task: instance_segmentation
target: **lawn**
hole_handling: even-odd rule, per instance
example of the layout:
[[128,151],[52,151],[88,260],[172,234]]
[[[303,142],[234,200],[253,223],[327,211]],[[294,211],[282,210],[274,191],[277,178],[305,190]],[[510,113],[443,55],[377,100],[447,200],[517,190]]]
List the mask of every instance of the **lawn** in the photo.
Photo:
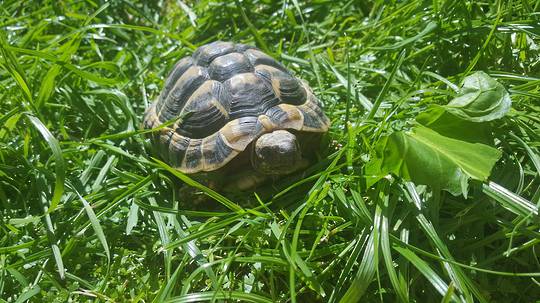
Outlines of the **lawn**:
[[[0,8],[0,302],[198,302],[202,301],[251,302],[533,302],[540,299],[540,217],[540,0],[459,1],[444,0],[422,1],[241,0],[231,1],[36,1],[2,0]],[[300,173],[271,182],[253,192],[214,192],[159,160],[140,125],[145,108],[156,99],[173,64],[200,46],[218,39],[254,45],[281,62],[297,76],[309,82],[333,124],[318,150],[319,161]],[[188,185],[202,197],[194,200],[183,194]]]

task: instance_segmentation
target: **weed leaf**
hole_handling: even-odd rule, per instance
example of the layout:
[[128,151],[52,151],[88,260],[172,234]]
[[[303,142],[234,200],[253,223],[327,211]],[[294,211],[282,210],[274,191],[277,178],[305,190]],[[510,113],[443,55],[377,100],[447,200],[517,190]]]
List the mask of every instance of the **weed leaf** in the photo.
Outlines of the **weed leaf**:
[[502,84],[499,83],[484,72],[479,71],[465,78],[463,82],[458,96],[450,102],[446,107],[448,111],[466,120],[478,122],[490,121],[501,118],[509,111],[511,104],[511,100],[509,94]]
[[445,189],[454,195],[462,194],[466,195],[468,179],[484,181],[489,177],[492,168],[502,154],[499,150],[483,144],[471,143],[446,137],[424,126],[418,126],[409,132],[401,131],[382,138],[375,148],[375,156],[366,167],[368,187],[387,174],[392,173],[407,180],[411,180],[417,184],[429,185],[435,190]]

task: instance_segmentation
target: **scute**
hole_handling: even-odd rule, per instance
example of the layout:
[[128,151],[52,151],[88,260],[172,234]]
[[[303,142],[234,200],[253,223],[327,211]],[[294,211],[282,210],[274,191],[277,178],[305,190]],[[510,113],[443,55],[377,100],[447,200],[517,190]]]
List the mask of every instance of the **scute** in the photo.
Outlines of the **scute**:
[[229,42],[216,41],[216,42],[211,43],[200,47],[194,52],[193,57],[198,65],[206,67],[216,58],[235,51],[235,46],[233,43]]
[[280,104],[269,109],[266,114],[273,123],[274,125],[278,125],[281,129],[288,129],[301,130],[304,124],[303,116],[299,110],[294,106],[286,104]]
[[274,90],[274,94],[283,102],[285,103],[298,105],[304,103],[306,99],[306,91],[298,79],[274,67],[267,65],[259,65],[255,67],[255,73],[270,84]]
[[258,121],[258,117],[248,116],[250,117],[244,117],[231,121],[224,126],[220,131],[223,136],[224,140],[228,146],[239,152],[243,151],[248,144],[262,131],[262,127]]
[[243,53],[247,50],[250,49],[255,49],[255,47],[254,46],[238,43],[235,46],[235,48],[236,52]]
[[231,95],[230,118],[231,120],[243,117],[253,116],[257,116],[265,112],[269,108],[278,104],[279,104],[279,100],[275,95],[272,89],[263,81],[254,74],[252,73],[244,73],[242,74],[237,74],[230,79],[224,82],[224,85]]
[[190,67],[194,65],[192,57],[186,57],[177,62],[177,63],[173,69],[170,73],[165,82],[163,91],[161,93],[160,98],[165,99],[168,95],[170,91],[177,81]]
[[181,167],[187,149],[190,144],[190,138],[178,134],[178,133],[174,133],[170,139],[168,154],[169,163],[174,167]]
[[181,116],[186,117],[175,126],[178,133],[191,138],[203,138],[214,133],[222,127],[229,119],[229,101],[230,97],[224,93],[223,86],[219,81],[207,80],[193,93],[182,110]]
[[202,160],[202,145],[203,139],[191,139],[188,147],[187,148],[185,156],[182,165],[186,170],[190,172],[195,171],[201,171],[203,167],[201,166]]
[[210,77],[214,80],[220,81],[224,81],[228,79],[237,74],[244,73],[248,73],[253,71],[253,67],[243,54],[237,53],[231,53],[218,57],[212,61],[208,68]]
[[296,108],[302,113],[303,119],[303,124],[302,131],[315,132],[327,132],[330,122],[318,104],[316,97],[312,94],[308,94],[308,101]]
[[158,154],[164,159],[169,159],[169,152],[168,147],[171,141],[171,139],[174,133],[175,132],[170,129],[165,129],[161,131],[154,135],[154,139],[158,144],[157,143],[158,150]]
[[166,97],[161,100],[161,108],[158,104],[159,113],[158,114],[159,118],[162,123],[178,117],[187,100],[189,99],[193,92],[209,78],[207,71],[199,66],[193,66],[188,68],[176,82],[174,86]]
[[290,74],[290,73],[284,66],[268,55],[257,49],[253,48],[245,51],[244,54],[246,56],[253,66],[262,65],[268,65],[276,68],[288,74]]
[[204,171],[210,171],[215,169],[220,166],[222,162],[227,162],[239,153],[226,144],[220,132],[218,132],[213,135],[204,139],[202,149],[204,161],[203,165],[204,167]]
[[[190,56],[178,61],[167,78],[158,100],[149,106],[145,113],[142,126],[147,129],[159,128],[149,134],[160,156],[172,166],[185,173],[195,173],[220,169],[244,150],[262,134],[282,129],[296,130],[298,132],[324,132],[328,130],[330,122],[321,109],[320,104],[307,83],[293,76],[285,67],[268,55],[254,47],[249,45],[218,41],[200,47]],[[175,121],[172,125],[162,126],[166,121]]]

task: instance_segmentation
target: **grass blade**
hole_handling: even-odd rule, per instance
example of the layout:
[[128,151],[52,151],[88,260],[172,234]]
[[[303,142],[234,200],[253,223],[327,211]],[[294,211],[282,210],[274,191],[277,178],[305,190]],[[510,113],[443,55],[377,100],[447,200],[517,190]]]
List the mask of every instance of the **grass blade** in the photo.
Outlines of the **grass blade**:
[[[424,261],[420,258],[413,252],[409,250],[396,246],[392,247],[399,253],[412,263],[415,268],[419,270],[422,274],[434,287],[442,296],[446,296],[449,291],[449,287],[431,267]],[[454,301],[461,301],[454,295],[452,295]]]
[[391,211],[389,208],[389,198],[386,194],[381,200],[383,205],[378,205],[376,211],[380,213],[381,215],[380,235],[381,239],[381,250],[383,257],[384,262],[392,285],[394,289],[397,294],[397,298],[402,302],[409,302],[408,290],[407,286],[400,282],[398,276],[394,267],[394,263],[391,252],[389,224],[390,219],[389,216]]
[[111,259],[109,246],[107,242],[106,237],[97,217],[89,203],[77,192],[76,193],[80,200],[83,204],[84,209],[91,223],[93,229],[105,252],[107,259],[108,264],[110,264]]
[[171,167],[167,164],[157,159],[153,159],[158,165],[171,173],[179,179],[188,185],[195,188],[201,190],[205,194],[223,205],[239,214],[243,214],[245,212],[242,207],[241,207],[224,196],[213,190],[197,182],[183,173]]
[[58,141],[41,121],[36,117],[32,115],[28,114],[26,116],[34,126],[40,133],[49,146],[52,151],[55,161],[55,165],[56,179],[52,198],[49,206],[48,207],[47,213],[52,213],[57,207],[64,191],[65,169],[64,160],[60,146]]
[[177,303],[198,302],[215,300],[219,300],[234,301],[238,300],[241,302],[266,303],[272,303],[273,301],[265,297],[258,295],[235,291],[221,291],[219,292],[207,292],[193,293],[185,295],[178,297],[174,297],[164,302],[169,303]]
[[390,87],[397,72],[404,60],[406,54],[405,50],[402,50],[398,56],[397,60],[393,67],[391,72],[388,77],[383,87],[377,97],[374,103],[373,107],[370,111],[368,115],[367,120],[370,120],[374,118],[383,100],[386,96]]
[[503,207],[512,212],[520,216],[527,217],[532,216],[536,221],[538,214],[538,210],[537,206],[520,196],[514,193],[494,182],[490,181],[486,184],[487,183],[482,184],[482,188],[483,192],[496,201],[500,203]]

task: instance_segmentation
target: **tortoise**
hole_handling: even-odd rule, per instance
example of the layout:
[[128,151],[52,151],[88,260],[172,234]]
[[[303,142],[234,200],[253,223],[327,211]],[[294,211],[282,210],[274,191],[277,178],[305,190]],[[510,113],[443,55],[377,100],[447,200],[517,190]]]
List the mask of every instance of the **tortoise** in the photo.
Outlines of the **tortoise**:
[[170,165],[183,173],[203,176],[216,175],[222,176],[227,187],[242,190],[253,188],[271,177],[287,175],[307,166],[312,158],[322,134],[328,131],[330,121],[322,110],[319,102],[306,82],[295,77],[288,69],[256,47],[238,43],[217,41],[199,47],[193,54],[178,61],[169,75],[157,100],[148,107],[144,115],[143,127],[147,129],[159,128],[150,135],[160,157]]

